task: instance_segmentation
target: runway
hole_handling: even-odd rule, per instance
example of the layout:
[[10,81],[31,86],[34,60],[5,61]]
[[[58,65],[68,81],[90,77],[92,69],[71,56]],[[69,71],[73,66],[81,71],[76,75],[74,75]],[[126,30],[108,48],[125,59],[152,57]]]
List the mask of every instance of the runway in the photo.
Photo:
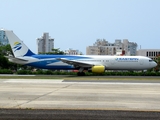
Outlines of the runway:
[[160,83],[158,80],[150,81],[129,81],[131,82],[123,81],[93,81],[89,80],[85,82],[84,81],[54,80],[42,79],[44,80],[26,79],[0,79],[0,107],[2,110],[7,109],[26,109],[33,110],[37,109],[42,110],[66,110],[70,111],[77,110],[85,111],[83,110],[94,111],[130,111],[157,112],[159,115],[160,109]]
[[132,82],[134,83],[120,82],[110,82],[112,81],[106,82],[66,82],[62,80],[47,80],[20,79],[22,80],[14,79],[10,79],[8,80],[0,80],[0,108],[17,108],[48,109],[83,109],[106,110],[149,110],[153,110],[160,111],[160,83],[150,82],[151,83]]

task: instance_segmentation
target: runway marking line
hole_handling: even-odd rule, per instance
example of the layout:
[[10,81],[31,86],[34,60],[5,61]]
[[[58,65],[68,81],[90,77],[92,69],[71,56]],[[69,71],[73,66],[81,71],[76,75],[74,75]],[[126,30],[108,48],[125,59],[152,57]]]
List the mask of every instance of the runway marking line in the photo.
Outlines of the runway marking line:
[[95,108],[96,109],[92,108],[84,108],[86,109],[80,108],[74,108],[76,109],[72,108],[52,108],[54,109],[48,108],[30,108],[32,107],[23,108],[19,107],[21,108],[1,108],[3,109],[18,110],[68,110],[83,111],[120,111],[135,112],[158,112],[159,114],[160,110],[145,109],[129,109],[125,108],[127,109],[123,108],[102,108],[104,109],[97,108],[99,109]]

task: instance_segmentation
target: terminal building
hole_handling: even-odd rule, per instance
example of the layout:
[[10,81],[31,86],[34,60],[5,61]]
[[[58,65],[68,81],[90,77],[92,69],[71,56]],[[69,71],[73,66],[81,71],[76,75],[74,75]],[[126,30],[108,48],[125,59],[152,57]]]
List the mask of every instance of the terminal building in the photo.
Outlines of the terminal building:
[[157,56],[159,56],[160,54],[160,49],[141,49],[137,51],[137,55],[140,56],[145,56],[150,58],[154,60],[156,60]]

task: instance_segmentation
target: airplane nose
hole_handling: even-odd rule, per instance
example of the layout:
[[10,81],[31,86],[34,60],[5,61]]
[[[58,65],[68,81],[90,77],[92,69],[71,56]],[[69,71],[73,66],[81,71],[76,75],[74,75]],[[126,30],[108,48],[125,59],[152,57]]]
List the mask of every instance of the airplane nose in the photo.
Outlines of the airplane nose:
[[153,67],[156,67],[157,65],[157,63],[155,61],[153,64]]

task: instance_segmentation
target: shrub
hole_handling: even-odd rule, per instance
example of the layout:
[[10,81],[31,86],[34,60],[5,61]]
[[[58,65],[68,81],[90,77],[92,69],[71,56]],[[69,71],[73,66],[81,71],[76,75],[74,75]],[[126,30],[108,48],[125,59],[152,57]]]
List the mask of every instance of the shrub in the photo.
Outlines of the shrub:
[[43,74],[50,75],[52,75],[54,73],[50,70],[46,70],[48,71],[44,71]]
[[13,71],[8,69],[0,69],[0,74],[13,74]]
[[44,74],[44,71],[43,70],[39,70],[35,72],[37,73],[36,74],[40,75]]
[[18,69],[17,74],[27,74],[29,72],[26,70],[19,70]]

